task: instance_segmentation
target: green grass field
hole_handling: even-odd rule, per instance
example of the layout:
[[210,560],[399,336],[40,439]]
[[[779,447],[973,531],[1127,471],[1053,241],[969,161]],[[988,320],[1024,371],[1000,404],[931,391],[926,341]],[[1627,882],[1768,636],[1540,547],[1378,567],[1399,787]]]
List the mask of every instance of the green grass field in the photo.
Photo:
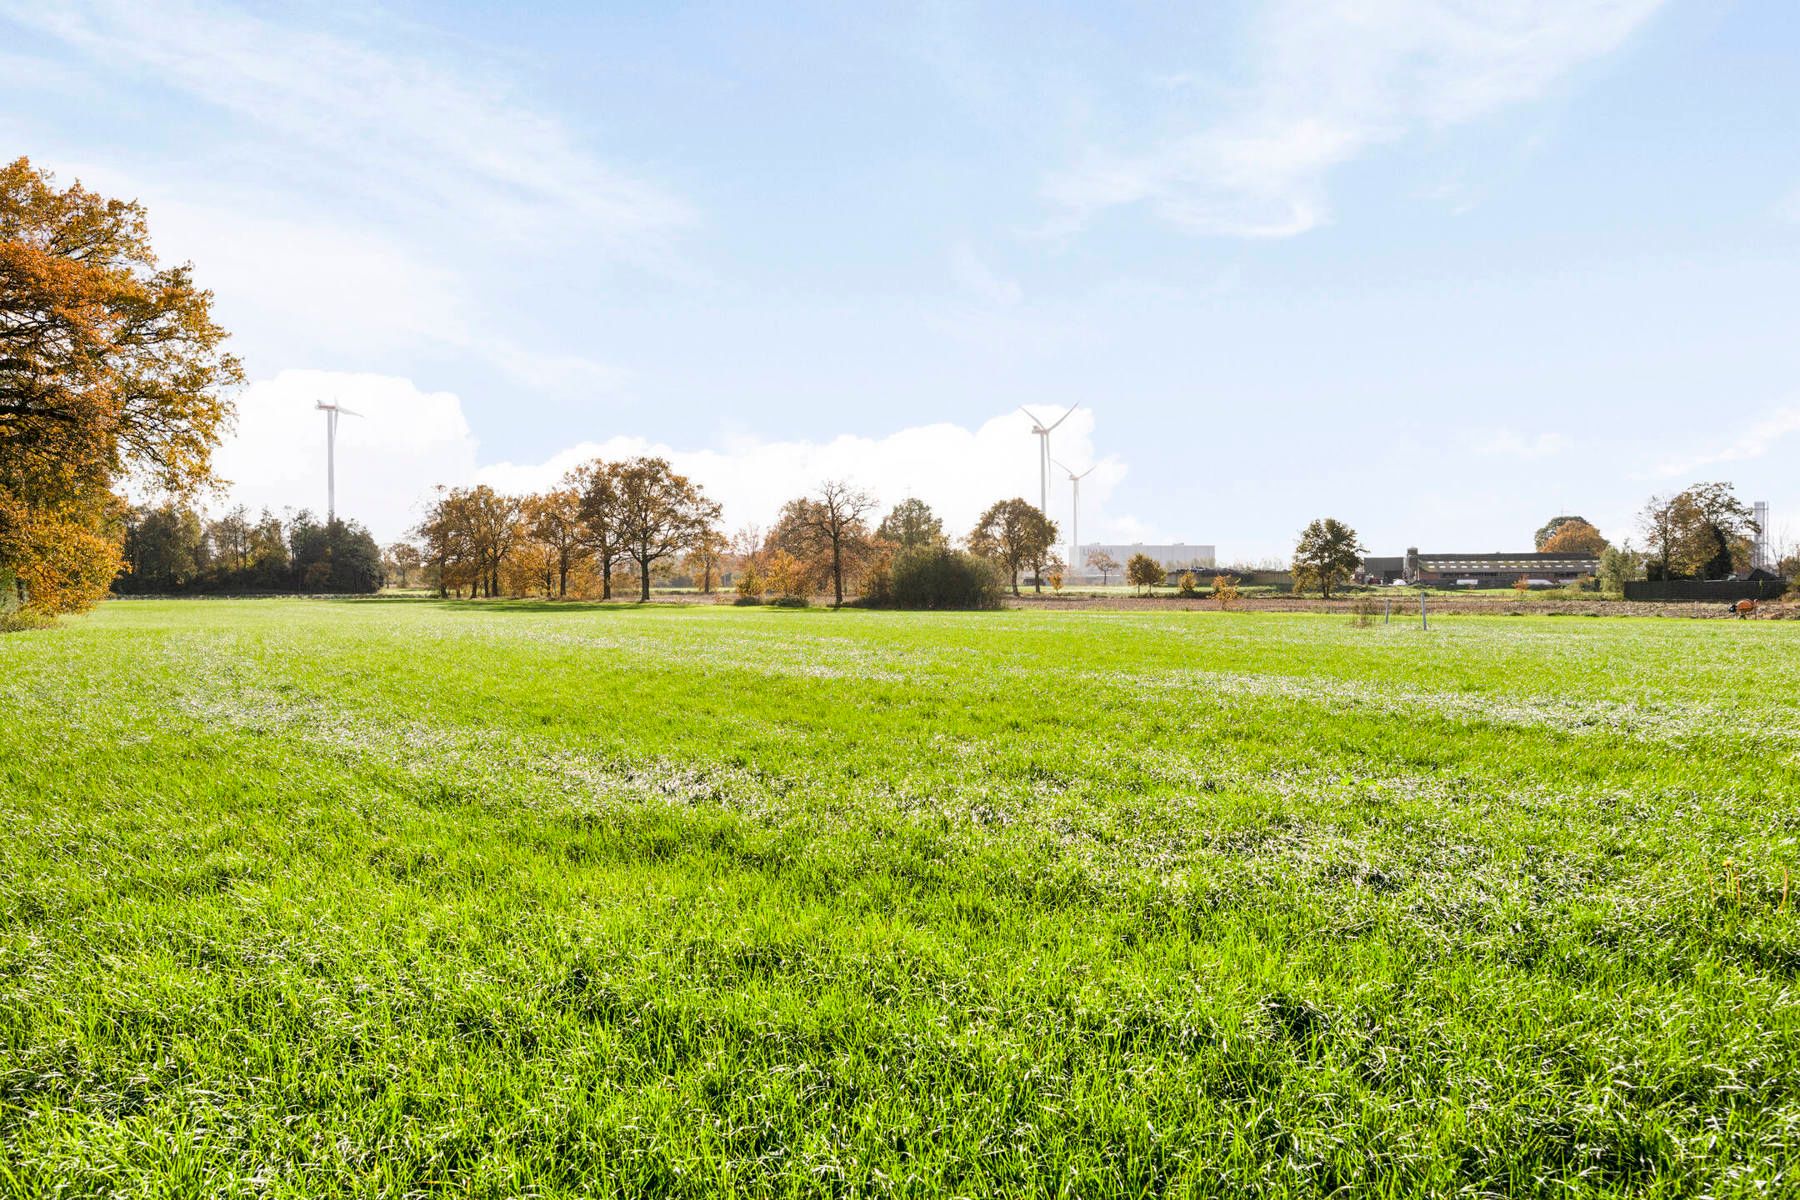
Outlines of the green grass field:
[[1360,629],[1340,615],[1101,612],[937,615],[376,601],[127,602],[0,645],[0,1194],[16,1196],[1543,1195],[1800,1195],[1800,925],[1784,882],[1800,865],[1800,623],[1469,617]]

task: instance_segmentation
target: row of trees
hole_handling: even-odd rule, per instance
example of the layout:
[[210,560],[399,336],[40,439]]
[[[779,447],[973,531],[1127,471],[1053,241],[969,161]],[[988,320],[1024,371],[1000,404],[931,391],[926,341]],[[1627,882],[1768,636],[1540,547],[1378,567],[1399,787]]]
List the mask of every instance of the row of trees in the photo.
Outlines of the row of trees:
[[352,520],[323,521],[304,510],[284,520],[266,510],[254,518],[242,506],[210,521],[189,505],[176,500],[129,508],[123,517],[122,566],[112,588],[124,594],[247,593],[252,592],[373,593],[383,585],[385,570],[380,551],[367,529]]
[[[829,594],[839,606],[858,591],[885,595],[893,562],[902,551],[951,549],[942,520],[920,499],[903,500],[877,522],[873,495],[847,482],[830,481],[782,506],[771,528],[747,526],[728,539],[719,527],[719,506],[662,458],[641,457],[617,462],[596,460],[576,468],[547,493],[506,496],[487,486],[440,490],[410,542],[388,547],[388,574],[403,582],[417,578],[447,596],[542,595],[613,598],[617,579],[629,574],[641,600],[648,600],[653,582],[681,580],[707,593],[730,581],[743,596]],[[1017,595],[1022,575],[1038,586],[1057,569],[1057,525],[1021,498],[990,505],[965,540],[966,550],[994,567]]]
[[[572,470],[554,490],[522,497],[502,495],[487,485],[441,490],[416,530],[418,560],[442,595],[493,596],[534,592],[557,596],[596,594],[613,599],[615,575],[628,563],[638,579],[640,599],[648,600],[653,576],[663,564],[680,557],[692,558],[701,568],[709,591],[723,545],[716,528],[720,508],[662,458],[642,457],[614,463],[597,460]],[[405,552],[395,546],[389,556]]]
[[[1731,484],[1717,481],[1694,484],[1674,493],[1652,496],[1638,515],[1638,528],[1645,541],[1641,550],[1629,542],[1615,547],[1585,518],[1570,515],[1558,516],[1537,531],[1535,546],[1542,553],[1593,554],[1600,560],[1600,583],[1614,591],[1631,579],[1719,579],[1751,571],[1755,542],[1768,531],[1758,530],[1751,506],[1738,499]],[[1773,565],[1778,574],[1791,576],[1800,570],[1800,562],[1790,553]]]

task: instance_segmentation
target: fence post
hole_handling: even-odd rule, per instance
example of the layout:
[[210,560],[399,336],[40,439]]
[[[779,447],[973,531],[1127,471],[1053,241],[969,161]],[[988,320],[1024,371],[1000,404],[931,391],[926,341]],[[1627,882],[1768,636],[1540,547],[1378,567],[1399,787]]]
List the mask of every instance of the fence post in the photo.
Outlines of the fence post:
[[1426,597],[1426,593],[1421,590],[1420,597],[1421,629],[1428,629],[1428,619]]
[[1392,601],[1390,596],[1384,599],[1384,625],[1390,623],[1391,619],[1391,609]]

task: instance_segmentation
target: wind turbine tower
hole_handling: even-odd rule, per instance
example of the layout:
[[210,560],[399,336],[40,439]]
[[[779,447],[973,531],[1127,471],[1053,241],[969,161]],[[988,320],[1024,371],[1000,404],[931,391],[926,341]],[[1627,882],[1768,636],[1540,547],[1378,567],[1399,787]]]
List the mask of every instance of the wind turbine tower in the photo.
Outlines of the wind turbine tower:
[[1047,426],[1029,411],[1021,406],[1020,410],[1032,421],[1032,432],[1040,438],[1040,511],[1048,515],[1048,482],[1052,460],[1049,447],[1049,434],[1075,411],[1079,404],[1072,406],[1061,416]]
[[1072,485],[1073,496],[1070,553],[1067,564],[1068,570],[1072,573],[1079,569],[1076,560],[1079,553],[1079,491],[1081,480],[1098,468],[1097,464],[1078,474],[1064,464],[1057,462],[1057,466],[1068,472],[1068,477]]
[[328,525],[335,522],[335,438],[340,415],[362,416],[360,414],[343,407],[335,400],[330,403],[316,400],[316,408],[327,414],[328,450]]
[[1755,501],[1753,508],[1755,528],[1752,561],[1752,568],[1771,571],[1774,567],[1769,540],[1769,505],[1767,501]]

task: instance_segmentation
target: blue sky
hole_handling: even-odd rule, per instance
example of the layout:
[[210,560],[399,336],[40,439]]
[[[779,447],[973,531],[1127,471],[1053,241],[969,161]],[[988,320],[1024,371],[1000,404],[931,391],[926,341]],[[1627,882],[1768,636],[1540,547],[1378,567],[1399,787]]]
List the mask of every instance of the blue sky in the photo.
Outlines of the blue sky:
[[323,433],[311,400],[331,394],[366,413],[342,434],[340,508],[394,536],[434,481],[540,486],[585,454],[664,450],[724,500],[733,524],[768,520],[779,501],[827,475],[853,475],[890,501],[918,494],[963,525],[986,499],[1036,491],[1035,450],[1017,406],[1083,406],[1054,447],[1062,460],[1101,467],[1083,490],[1083,536],[1218,543],[1225,558],[1283,556],[1308,518],[1331,513],[1356,525],[1372,551],[1516,549],[1551,514],[1580,511],[1621,537],[1649,494],[1716,477],[1774,505],[1776,534],[1800,533],[1800,304],[1800,10],[1787,3],[1621,0],[1218,4],[358,5],[0,3],[0,145],[70,178],[143,199],[164,256],[195,262],[255,380],[221,465],[250,504],[321,506]]

